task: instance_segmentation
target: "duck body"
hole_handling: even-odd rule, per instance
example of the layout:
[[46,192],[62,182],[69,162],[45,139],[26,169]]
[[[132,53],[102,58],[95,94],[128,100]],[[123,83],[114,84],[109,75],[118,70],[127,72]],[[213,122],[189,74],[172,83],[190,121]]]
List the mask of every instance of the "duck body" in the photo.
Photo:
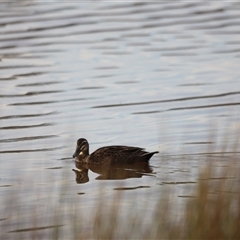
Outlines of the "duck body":
[[127,164],[125,163],[144,162],[148,162],[151,157],[156,153],[158,153],[157,151],[153,152],[148,152],[143,149],[143,148],[127,146],[122,146],[118,145],[112,146],[108,146],[102,147],[93,152],[94,153],[89,154],[89,145],[86,139],[82,138],[78,139],[75,153],[72,155],[76,158],[76,162],[89,163],[99,163],[103,164],[120,163]]

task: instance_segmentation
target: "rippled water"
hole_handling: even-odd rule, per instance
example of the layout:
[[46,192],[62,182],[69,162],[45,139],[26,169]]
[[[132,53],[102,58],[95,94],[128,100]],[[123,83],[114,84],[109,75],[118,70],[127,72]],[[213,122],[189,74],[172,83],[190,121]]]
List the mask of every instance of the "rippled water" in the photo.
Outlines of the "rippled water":
[[[110,196],[117,190],[129,190],[125,200],[128,206],[132,206],[131,196],[151,194],[147,202],[154,203],[157,194],[165,184],[173,184],[176,197],[190,194],[191,187],[197,180],[198,167],[202,165],[201,157],[210,153],[212,157],[220,155],[225,141],[219,137],[227,133],[229,142],[233,141],[232,134],[239,128],[240,62],[240,4],[236,2],[156,2],[146,3],[100,2],[96,3],[64,2],[21,1],[1,3],[0,24],[0,146],[0,194],[7,198],[13,194],[24,196],[25,201],[18,204],[23,208],[31,209],[37,206],[45,211],[44,205],[47,199],[52,203],[59,201],[62,206],[66,206],[78,198],[83,202],[87,201],[86,209],[94,205],[99,196],[99,190],[104,185],[106,194]],[[91,152],[101,146],[118,144],[145,147],[150,151],[158,150],[161,154],[153,156],[147,168],[131,170],[129,176],[123,168],[126,180],[116,180],[115,174],[111,177],[93,169],[88,170],[88,181],[84,184],[76,184],[75,174],[71,169],[76,167],[71,157],[74,151],[76,140],[80,137],[88,138]],[[15,230],[14,219],[7,218],[0,223],[7,225],[7,231]],[[63,177],[70,194],[62,195],[59,191]],[[25,210],[26,216],[18,228],[29,227],[28,210]],[[228,143],[226,152],[236,151]],[[217,135],[212,140],[210,128]]]

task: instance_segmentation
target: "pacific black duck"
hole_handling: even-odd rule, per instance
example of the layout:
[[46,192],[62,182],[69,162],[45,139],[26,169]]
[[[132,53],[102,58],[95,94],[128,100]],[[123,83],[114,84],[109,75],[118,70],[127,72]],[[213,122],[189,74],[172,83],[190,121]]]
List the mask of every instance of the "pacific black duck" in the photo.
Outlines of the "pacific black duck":
[[77,140],[77,144],[75,153],[73,154],[73,158],[77,158],[76,159],[77,162],[88,163],[99,163],[103,164],[108,163],[108,164],[113,163],[125,163],[144,162],[148,162],[151,157],[156,153],[158,153],[158,151],[152,152],[148,152],[143,149],[143,148],[127,146],[108,146],[100,148],[93,152],[94,153],[89,154],[89,144],[87,140],[83,138],[81,138]]

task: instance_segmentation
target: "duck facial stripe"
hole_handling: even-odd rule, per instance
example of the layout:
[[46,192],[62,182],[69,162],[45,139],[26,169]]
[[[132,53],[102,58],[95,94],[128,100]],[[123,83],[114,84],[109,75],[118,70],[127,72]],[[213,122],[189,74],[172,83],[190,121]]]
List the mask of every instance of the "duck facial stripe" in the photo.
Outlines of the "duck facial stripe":
[[86,142],[87,143],[86,141],[83,141],[80,146],[80,150],[84,150],[87,146]]

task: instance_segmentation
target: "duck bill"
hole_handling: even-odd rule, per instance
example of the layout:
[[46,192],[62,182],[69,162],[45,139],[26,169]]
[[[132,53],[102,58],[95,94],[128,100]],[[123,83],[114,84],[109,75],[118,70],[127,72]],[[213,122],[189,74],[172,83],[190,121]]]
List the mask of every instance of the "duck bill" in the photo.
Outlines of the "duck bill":
[[77,147],[73,155],[73,158],[75,158],[79,155],[80,151],[79,147],[78,149]]

